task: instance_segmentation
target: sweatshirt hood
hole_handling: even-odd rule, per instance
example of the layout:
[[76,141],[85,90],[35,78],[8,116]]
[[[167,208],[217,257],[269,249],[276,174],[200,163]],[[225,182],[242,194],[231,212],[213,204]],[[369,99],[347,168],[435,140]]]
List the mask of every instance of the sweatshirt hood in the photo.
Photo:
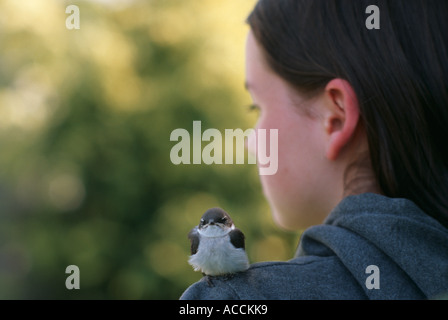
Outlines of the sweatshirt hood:
[[[407,299],[436,298],[448,293],[448,230],[437,221],[423,212],[417,205],[406,199],[388,198],[380,195],[368,193],[345,198],[330,214],[323,225],[315,226],[308,229],[303,233],[297,254],[299,256],[309,255],[324,256],[336,255],[363,289],[369,299]],[[369,266],[377,266],[379,287],[375,289],[369,288],[366,282],[371,272]]]

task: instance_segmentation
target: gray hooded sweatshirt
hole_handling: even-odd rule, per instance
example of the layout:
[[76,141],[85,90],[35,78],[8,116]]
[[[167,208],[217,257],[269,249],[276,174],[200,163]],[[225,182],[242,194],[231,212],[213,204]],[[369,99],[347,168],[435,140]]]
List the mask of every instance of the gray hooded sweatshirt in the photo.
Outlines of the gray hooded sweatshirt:
[[265,262],[253,264],[247,271],[224,277],[203,278],[198,282],[190,286],[181,296],[182,300],[243,299],[241,300],[283,299],[429,299],[448,296],[448,229],[426,214],[411,201],[404,199],[393,199],[375,194],[366,193],[345,198],[329,215],[324,224],[311,227],[303,233],[295,258],[286,262]]

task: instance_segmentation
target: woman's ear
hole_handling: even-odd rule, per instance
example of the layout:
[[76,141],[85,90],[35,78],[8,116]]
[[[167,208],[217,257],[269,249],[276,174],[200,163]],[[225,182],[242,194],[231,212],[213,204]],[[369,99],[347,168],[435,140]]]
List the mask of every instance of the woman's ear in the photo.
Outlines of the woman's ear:
[[328,159],[333,161],[337,159],[341,152],[349,143],[355,135],[355,133],[360,117],[358,101],[355,92],[349,83],[342,79],[332,79],[326,86],[324,94],[325,104],[324,124],[325,132],[328,138],[326,149],[326,156]]

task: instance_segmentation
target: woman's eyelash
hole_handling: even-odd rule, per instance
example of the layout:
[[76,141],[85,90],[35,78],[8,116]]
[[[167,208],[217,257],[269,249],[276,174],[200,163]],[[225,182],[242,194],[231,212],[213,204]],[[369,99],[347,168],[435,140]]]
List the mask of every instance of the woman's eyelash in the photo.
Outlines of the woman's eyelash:
[[258,105],[254,104],[253,104],[249,106],[248,109],[250,111],[260,111],[260,107]]

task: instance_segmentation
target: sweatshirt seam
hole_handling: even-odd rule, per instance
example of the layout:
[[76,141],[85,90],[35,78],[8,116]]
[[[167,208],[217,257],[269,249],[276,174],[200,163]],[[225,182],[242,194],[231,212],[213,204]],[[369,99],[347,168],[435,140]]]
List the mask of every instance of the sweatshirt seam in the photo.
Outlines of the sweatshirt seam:
[[[250,270],[256,269],[260,269],[273,267],[284,266],[286,265],[291,266],[302,266],[314,263],[318,263],[322,261],[312,260],[314,261],[310,261],[301,263],[293,262],[290,261],[266,262],[269,263],[265,265],[253,266],[250,267]],[[304,256],[293,258],[295,259],[303,257],[309,257],[328,258],[338,258],[334,255],[330,256],[322,256],[306,255],[308,256]]]
[[[267,265],[255,266],[250,268],[249,270],[258,269],[267,269],[272,267],[285,266],[303,266],[321,262],[323,261],[321,261],[313,260],[315,261],[311,261],[303,263],[297,263],[285,261],[285,262],[280,261],[272,263],[270,263]],[[233,292],[236,299],[241,300],[241,296],[236,288],[234,288],[231,282],[223,281],[222,279],[221,283],[225,285],[227,287]],[[324,257],[314,256],[316,257],[323,258],[327,258],[338,259],[338,257],[336,256],[330,256]]]

